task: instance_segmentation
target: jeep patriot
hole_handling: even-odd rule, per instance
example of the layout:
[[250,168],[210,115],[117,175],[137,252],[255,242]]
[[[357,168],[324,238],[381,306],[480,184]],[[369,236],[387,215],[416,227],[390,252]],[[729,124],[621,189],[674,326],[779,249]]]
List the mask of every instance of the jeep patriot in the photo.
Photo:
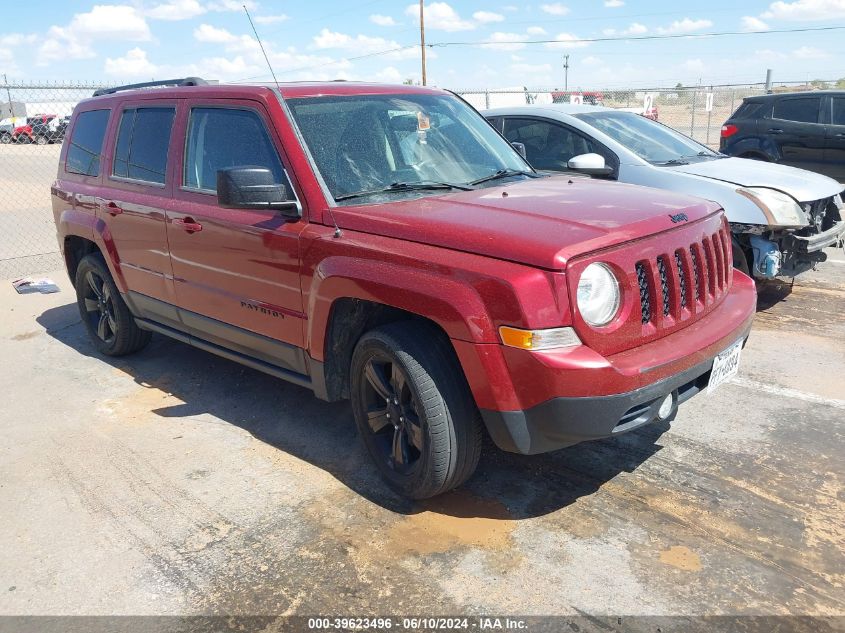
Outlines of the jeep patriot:
[[651,422],[672,420],[680,403],[734,375],[754,315],[756,295],[752,280],[732,267],[731,237],[722,210],[712,203],[667,192],[574,176],[542,176],[477,112],[452,92],[418,87],[337,82],[284,84],[280,86],[210,85],[196,78],[102,90],[76,106],[62,151],[52,201],[58,236],[84,325],[99,352],[113,357],[139,351],[156,332],[306,387],[325,400],[349,399],[361,439],[386,482],[405,497],[424,498],[443,493],[469,479],[478,463],[484,429],[502,450],[533,454],[628,432]]

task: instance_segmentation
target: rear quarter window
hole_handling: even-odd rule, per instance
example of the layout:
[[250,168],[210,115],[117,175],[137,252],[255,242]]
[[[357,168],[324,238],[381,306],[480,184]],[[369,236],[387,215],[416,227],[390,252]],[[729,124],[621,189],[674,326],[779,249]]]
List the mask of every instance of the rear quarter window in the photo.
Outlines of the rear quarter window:
[[88,176],[97,176],[99,172],[100,160],[105,133],[109,118],[110,110],[93,110],[80,113],[77,118],[69,141],[65,168],[67,172]]
[[745,102],[738,108],[730,118],[735,120],[740,119],[753,119],[762,118],[765,110],[765,106],[770,105],[763,102]]

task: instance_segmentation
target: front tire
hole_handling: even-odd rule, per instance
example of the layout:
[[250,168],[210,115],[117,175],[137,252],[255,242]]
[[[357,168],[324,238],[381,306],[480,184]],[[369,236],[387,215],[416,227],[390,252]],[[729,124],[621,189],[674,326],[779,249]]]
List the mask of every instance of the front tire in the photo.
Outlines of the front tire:
[[75,280],[78,306],[81,318],[93,343],[100,353],[110,356],[121,356],[138,351],[147,345],[151,337],[151,333],[138,327],[121,296],[101,255],[97,254],[89,254],[82,259],[77,269]]
[[479,461],[482,435],[480,417],[460,365],[448,340],[443,333],[433,326],[409,321],[389,324],[367,332],[356,345],[351,364],[351,401],[357,427],[364,444],[386,483],[399,494],[412,499],[425,499],[445,492],[462,484],[473,474]]

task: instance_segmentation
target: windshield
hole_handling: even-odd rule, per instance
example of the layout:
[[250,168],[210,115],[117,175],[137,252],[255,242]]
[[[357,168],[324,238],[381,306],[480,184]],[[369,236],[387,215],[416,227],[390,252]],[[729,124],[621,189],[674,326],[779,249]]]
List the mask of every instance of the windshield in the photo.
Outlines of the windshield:
[[604,111],[574,115],[610,137],[646,161],[657,164],[671,162],[689,162],[706,159],[722,156],[688,137],[666,126],[634,113],[624,112]]
[[286,99],[287,103],[328,189],[335,199],[353,198],[362,193],[368,196],[370,202],[406,196],[442,193],[454,185],[456,189],[496,174],[506,177],[512,172],[525,172],[531,169],[517,152],[475,111],[459,99],[449,95],[414,94],[384,95],[329,96]]

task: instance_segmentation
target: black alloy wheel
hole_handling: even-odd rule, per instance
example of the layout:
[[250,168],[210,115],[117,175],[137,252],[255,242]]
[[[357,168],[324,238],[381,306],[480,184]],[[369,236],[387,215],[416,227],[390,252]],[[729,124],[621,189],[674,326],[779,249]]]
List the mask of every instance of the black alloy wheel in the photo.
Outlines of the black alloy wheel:
[[98,272],[94,270],[88,270],[84,279],[85,283],[82,290],[84,305],[91,329],[104,344],[109,345],[113,343],[118,330],[117,322],[115,316],[113,300],[110,289]]
[[350,370],[350,392],[352,409],[360,438],[384,481],[397,493],[411,499],[424,499],[441,494],[462,484],[472,475],[478,463],[481,449],[482,425],[480,415],[451,342],[442,330],[433,324],[417,321],[404,321],[381,325],[365,333],[358,342],[352,356]]
[[92,253],[82,258],[76,270],[75,284],[79,314],[92,342],[99,352],[111,356],[121,356],[140,350],[150,341],[151,333],[139,327],[119,291],[102,256],[98,253]]
[[424,446],[424,438],[415,397],[409,387],[407,377],[399,365],[383,354],[375,354],[367,360],[364,369],[364,380],[360,382],[361,400],[365,403],[368,426],[385,464],[398,473],[407,474],[418,465]]

